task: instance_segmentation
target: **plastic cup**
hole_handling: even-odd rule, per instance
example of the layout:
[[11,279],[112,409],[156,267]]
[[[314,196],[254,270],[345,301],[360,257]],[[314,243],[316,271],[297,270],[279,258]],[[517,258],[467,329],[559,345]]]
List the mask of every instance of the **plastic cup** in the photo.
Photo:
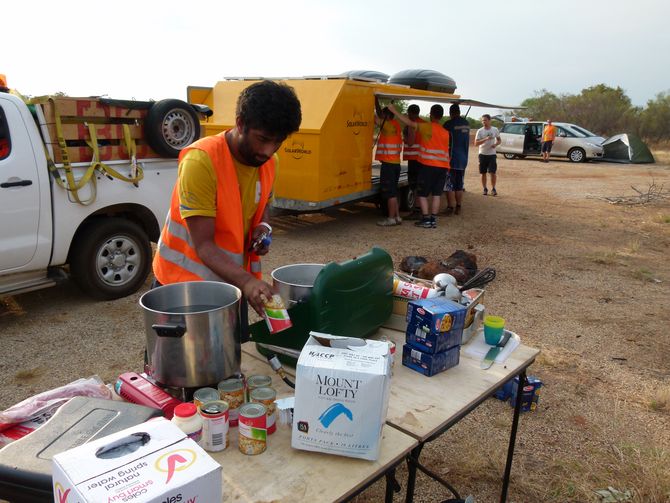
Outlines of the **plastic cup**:
[[488,315],[484,317],[484,334],[486,343],[493,346],[497,345],[500,341],[503,335],[505,323],[504,318],[497,316]]

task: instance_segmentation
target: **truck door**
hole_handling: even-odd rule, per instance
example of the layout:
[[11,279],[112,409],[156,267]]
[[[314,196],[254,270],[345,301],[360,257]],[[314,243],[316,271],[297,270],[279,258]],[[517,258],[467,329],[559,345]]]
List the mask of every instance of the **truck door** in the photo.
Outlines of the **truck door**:
[[37,176],[37,163],[33,148],[43,148],[39,145],[32,145],[28,131],[16,104],[0,94],[0,270],[14,269],[28,264],[35,255],[38,241],[38,228],[40,211],[39,186]]

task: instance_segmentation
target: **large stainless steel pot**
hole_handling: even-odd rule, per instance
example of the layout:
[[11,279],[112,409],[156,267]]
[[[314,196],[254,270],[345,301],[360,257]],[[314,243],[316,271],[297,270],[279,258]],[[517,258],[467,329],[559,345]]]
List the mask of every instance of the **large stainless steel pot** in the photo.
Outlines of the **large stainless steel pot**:
[[293,264],[280,267],[272,271],[273,285],[286,303],[288,307],[296,303],[303,302],[307,300],[311,294],[313,286],[318,275],[325,266],[324,264]]
[[192,388],[215,384],[240,370],[241,352],[240,337],[241,333],[240,310],[241,291],[233,285],[219,282],[195,281],[165,285],[149,291],[142,295],[139,302],[144,311],[145,328],[147,347],[147,373],[163,385],[181,388]]

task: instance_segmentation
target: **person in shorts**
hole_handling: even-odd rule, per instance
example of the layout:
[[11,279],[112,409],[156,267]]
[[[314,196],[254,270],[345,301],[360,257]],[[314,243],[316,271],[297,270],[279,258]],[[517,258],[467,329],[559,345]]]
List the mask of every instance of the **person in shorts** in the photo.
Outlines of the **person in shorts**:
[[497,193],[496,187],[497,177],[496,147],[501,143],[500,134],[498,129],[491,125],[491,118],[489,114],[484,114],[481,119],[484,126],[478,130],[475,137],[475,145],[479,147],[479,169],[483,190],[483,195],[488,195],[487,180],[486,174],[488,173],[490,177],[492,189],[491,194],[496,197]]
[[450,120],[446,121],[443,126],[450,134],[450,169],[444,189],[447,201],[446,215],[456,214],[460,214],[463,197],[464,187],[464,178],[465,170],[467,166],[470,140],[470,126],[468,121],[461,114],[460,108],[458,104],[452,104],[449,109]]
[[543,128],[542,140],[542,144],[541,149],[542,159],[545,163],[549,162],[549,158],[555,138],[556,134],[556,127],[553,125],[551,120],[547,120],[547,124]]
[[380,177],[380,189],[381,195],[386,204],[388,212],[387,218],[378,221],[377,225],[386,227],[402,224],[402,219],[399,213],[398,190],[398,183],[400,175],[400,164],[402,145],[402,128],[392,112],[387,108],[381,109],[378,100],[375,100],[376,115],[374,119],[380,130],[376,145],[375,159],[381,162]]

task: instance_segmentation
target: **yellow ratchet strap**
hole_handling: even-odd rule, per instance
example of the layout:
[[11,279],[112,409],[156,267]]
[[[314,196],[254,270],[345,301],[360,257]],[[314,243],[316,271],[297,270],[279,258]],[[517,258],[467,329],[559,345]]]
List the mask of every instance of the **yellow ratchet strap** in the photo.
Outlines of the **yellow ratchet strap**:
[[[93,151],[93,158],[91,167],[98,170],[106,176],[110,178],[115,178],[127,182],[132,183],[136,186],[139,181],[143,178],[143,173],[140,167],[136,165],[137,175],[129,177],[123,175],[116,170],[100,161],[100,157],[96,130],[95,128],[95,124],[87,123],[90,139],[85,141]],[[127,136],[130,137],[129,127],[128,130]],[[125,128],[124,129],[124,136],[125,134]]]

